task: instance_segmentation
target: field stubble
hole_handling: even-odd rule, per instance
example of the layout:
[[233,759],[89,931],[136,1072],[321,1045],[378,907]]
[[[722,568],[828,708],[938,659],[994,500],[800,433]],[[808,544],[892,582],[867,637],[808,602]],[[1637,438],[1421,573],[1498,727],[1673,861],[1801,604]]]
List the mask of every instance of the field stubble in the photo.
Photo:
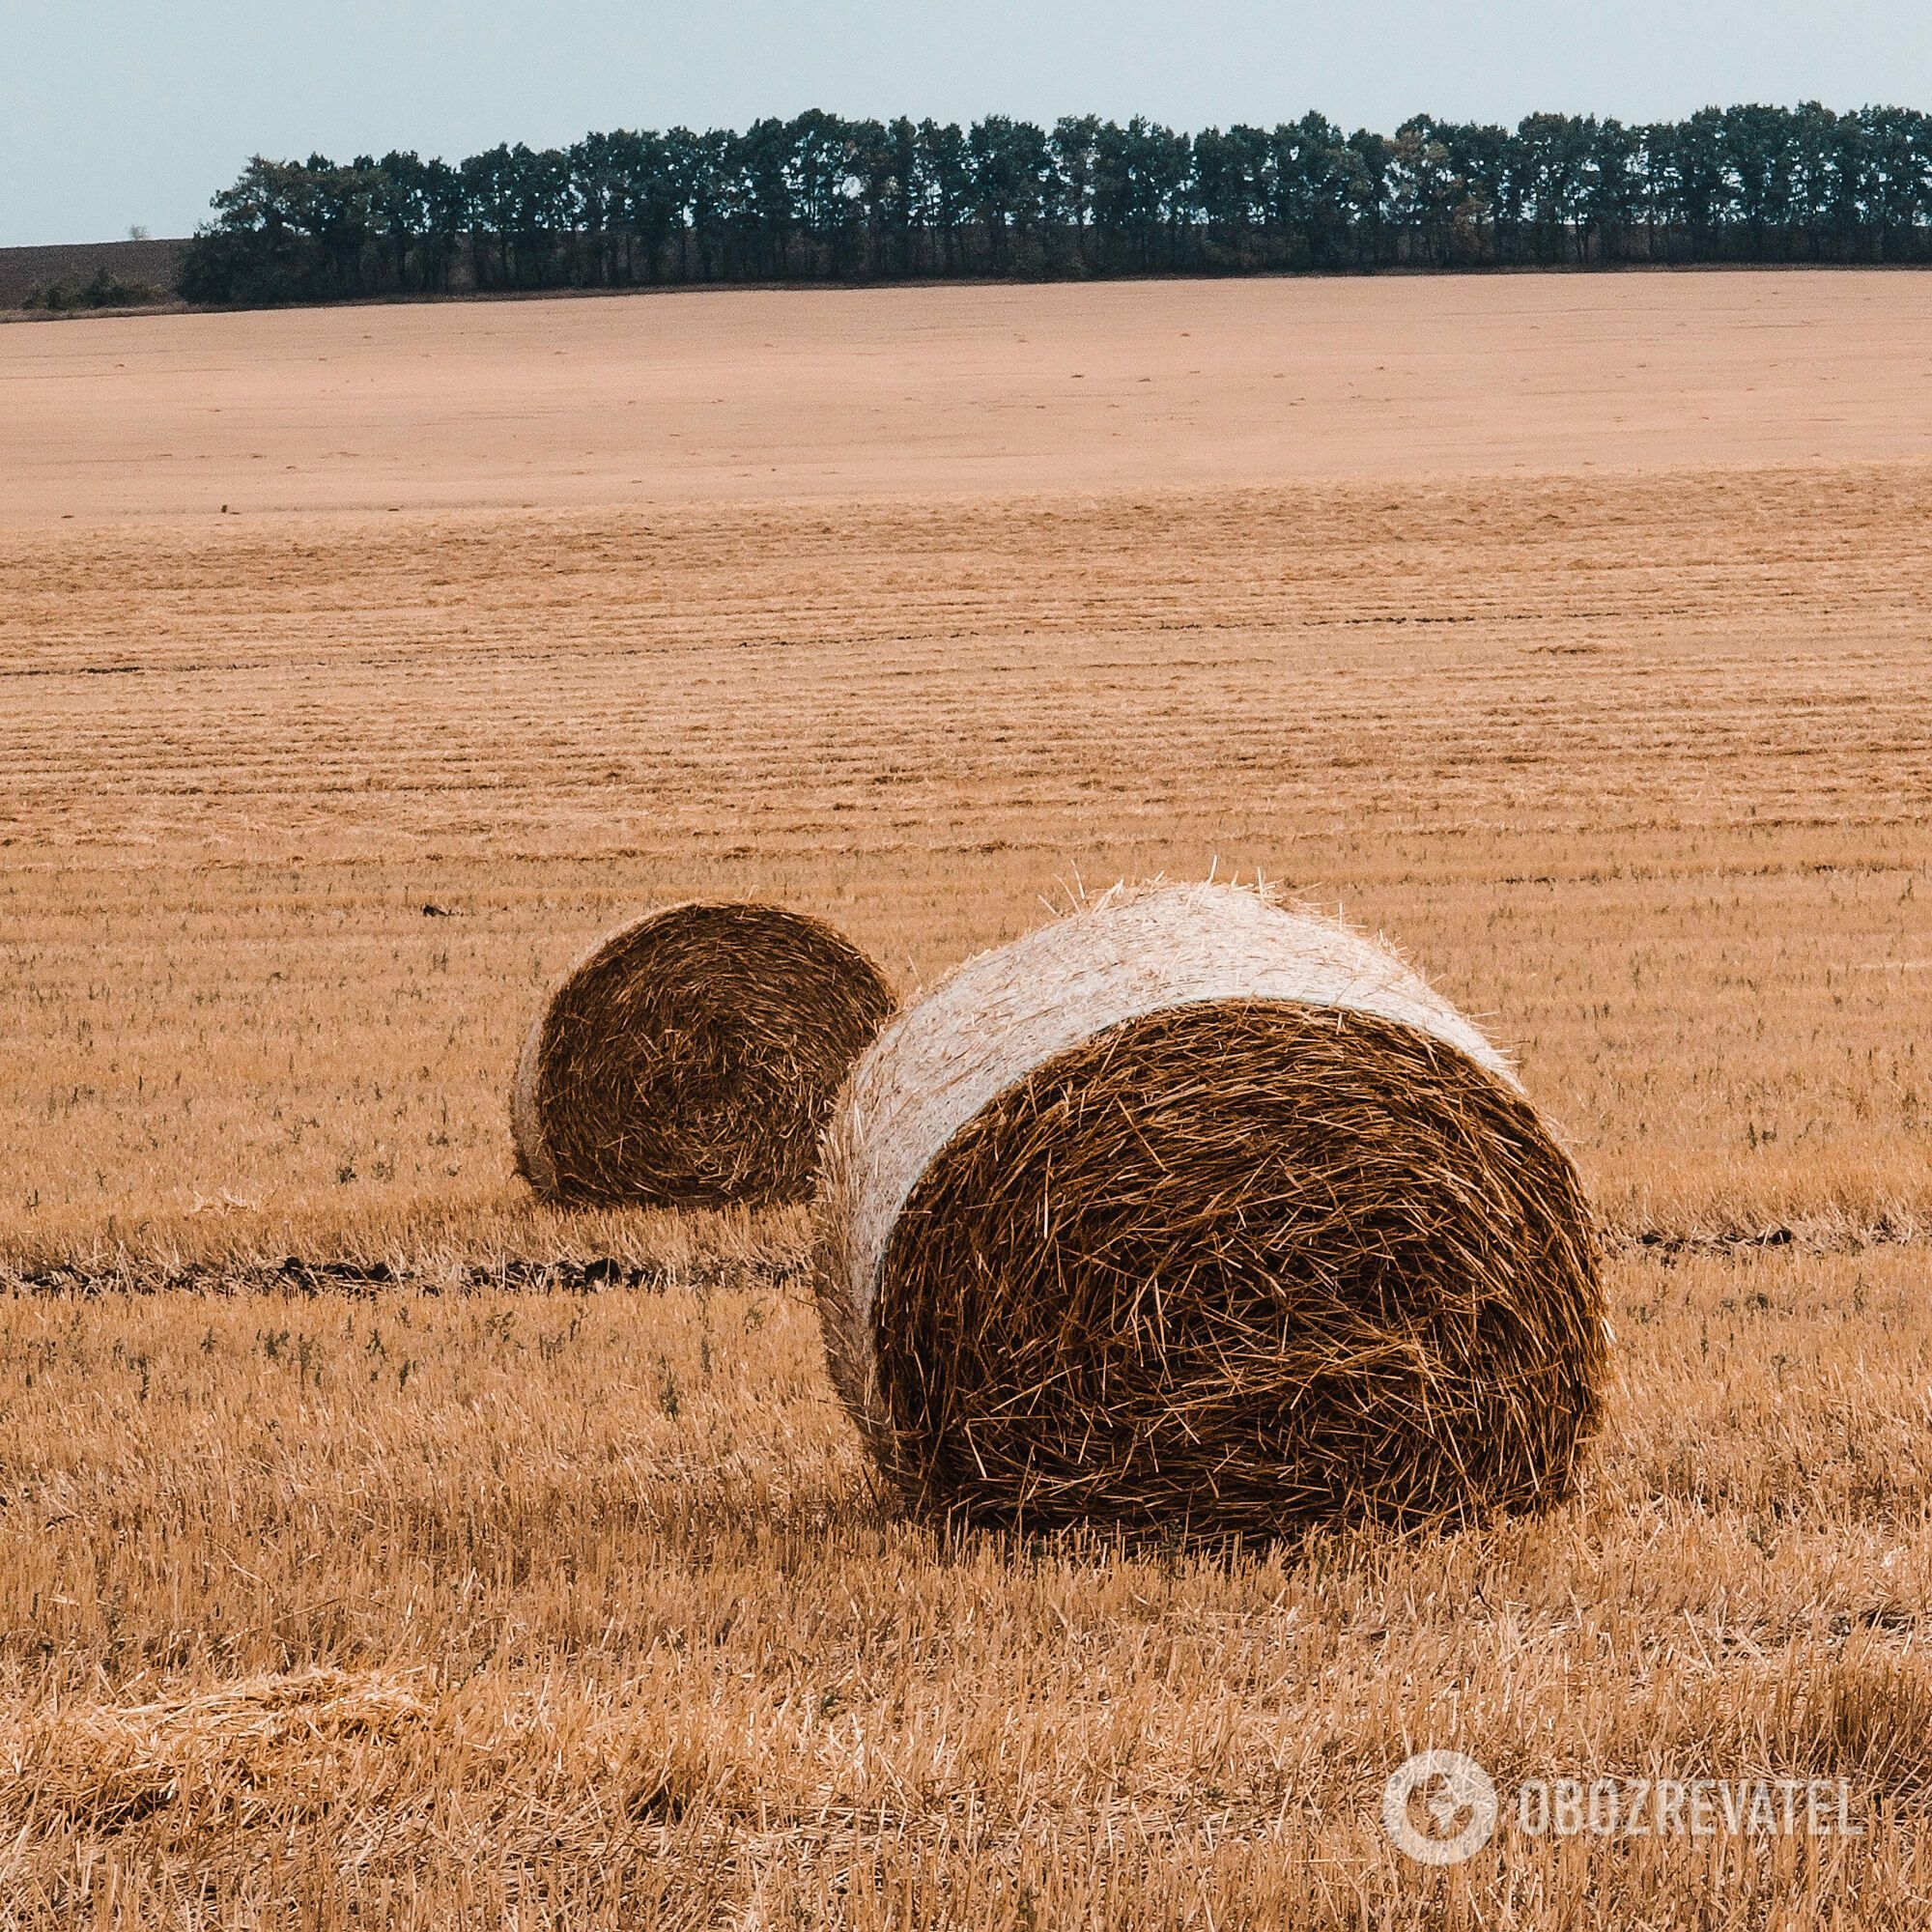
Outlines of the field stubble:
[[[0,1540],[1,1922],[236,1922],[810,1924],[1915,1925],[1932,1889],[1921,1819],[1932,1791],[1932,1563],[1923,1532],[1932,1347],[1918,1256],[1900,1248],[1855,1256],[1626,1257],[1611,1282],[1627,1389],[1576,1503],[1549,1520],[1435,1540],[1323,1536],[1297,1551],[1134,1555],[1092,1545],[940,1544],[880,1512],[817,1362],[814,1319],[803,1293],[766,1287],[578,1298],[383,1291],[364,1300],[262,1295],[14,1299],[0,1332],[0,1426],[10,1483]],[[1502,1780],[1560,1776],[1843,1777],[1864,1837],[1654,1842],[1505,1837],[1457,1872],[1423,1875],[1388,1849],[1376,1819],[1380,1779],[1410,1747],[1451,1738]]]
[[1924,677],[1922,586],[1932,566],[1927,469],[1886,468],[962,502],[95,528],[0,540],[0,840],[14,1102],[0,1118],[0,1242],[23,1256],[99,1240],[145,1251],[344,1238],[383,1252],[423,1231],[518,1225],[502,1101],[521,1031],[552,977],[586,940],[644,904],[683,896],[771,896],[832,917],[905,985],[1042,916],[1039,901],[1129,872],[1257,871],[1395,935],[1451,997],[1519,1049],[1529,1089],[1568,1130],[1613,1226],[1753,1231],[1795,1216],[1916,1223],[1932,1198],[1932,1117],[1921,1016],[1932,975],[1932,696]]
[[[1932,469],[1895,462],[1004,496],[21,524],[0,530],[0,1259],[23,1290],[0,1305],[0,1923],[863,1924],[1918,1925],[1929,1909],[1932,1329],[1923,1289],[1932,1168],[1923,1016],[1932,975],[1932,698],[1924,675]],[[1568,1132],[1610,1230],[1618,1385],[1578,1502],[1545,1521],[1400,1543],[1369,1534],[1237,1555],[936,1540],[882,1512],[819,1365],[797,1216],[559,1215],[512,1181],[505,1087],[534,1002],[582,943],[648,903],[694,895],[784,899],[838,923],[905,986],[1041,917],[1039,895],[1212,865],[1265,876],[1393,934],[1452,998],[1517,1048],[1528,1089]],[[1842,1776],[1869,1828],[1863,1839],[1504,1842],[1447,1874],[1402,1865],[1375,1823],[1380,1778],[1416,1745],[1456,1743],[1497,1775]]]

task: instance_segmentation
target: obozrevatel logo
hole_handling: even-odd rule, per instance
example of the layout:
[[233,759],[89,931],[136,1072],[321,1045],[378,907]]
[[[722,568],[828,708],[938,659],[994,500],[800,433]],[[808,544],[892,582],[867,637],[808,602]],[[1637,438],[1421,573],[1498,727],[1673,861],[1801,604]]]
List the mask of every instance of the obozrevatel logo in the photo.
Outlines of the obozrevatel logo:
[[1395,1847],[1419,1863],[1434,1865],[1457,1864],[1473,1856],[1492,1836],[1499,1807],[1494,1783],[1480,1764],[1457,1750],[1432,1749],[1413,1754],[1395,1770],[1384,1788],[1381,1812],[1383,1827]]

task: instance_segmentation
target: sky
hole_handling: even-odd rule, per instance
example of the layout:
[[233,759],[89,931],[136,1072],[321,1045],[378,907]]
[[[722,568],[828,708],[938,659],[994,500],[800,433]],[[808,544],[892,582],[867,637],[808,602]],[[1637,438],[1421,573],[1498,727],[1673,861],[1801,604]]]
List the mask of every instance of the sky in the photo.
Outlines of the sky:
[[0,0],[0,245],[117,239],[138,223],[157,236],[188,234],[250,155],[348,156],[401,148],[455,159],[504,140],[550,146],[611,127],[731,126],[816,106],[843,114],[968,120],[991,111],[1048,121],[1063,113],[1146,114],[1179,128],[1281,121],[1317,107],[1345,126],[1391,129],[1413,112],[1511,123],[1535,110],[1673,119],[1709,103],[1815,99],[1842,109],[1875,100],[1932,109],[1932,6],[1924,0],[1478,0],[1473,4],[1276,0]]

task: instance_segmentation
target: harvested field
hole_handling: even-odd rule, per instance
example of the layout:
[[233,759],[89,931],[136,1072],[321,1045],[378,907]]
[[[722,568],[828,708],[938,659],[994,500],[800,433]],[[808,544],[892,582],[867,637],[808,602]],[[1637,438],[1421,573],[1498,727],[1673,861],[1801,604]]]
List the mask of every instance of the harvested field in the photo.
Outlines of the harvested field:
[[1932,442],[1932,350],[1917,273],[1823,271],[1081,284],[713,293],[194,316],[22,336],[6,344],[9,457],[0,470],[0,515],[41,518],[355,510],[544,509],[633,503],[1005,496],[1019,491],[1127,492],[1335,477],[1749,467],[1925,457]]
[[[1932,369],[1915,277],[1801,273],[754,295],[94,322],[0,332],[0,1264],[23,1292],[0,1306],[0,1722],[10,1758],[0,1923],[934,1923],[1919,1925],[1928,1904],[1932,1084],[1924,1019],[1932,978]],[[1266,875],[1382,928],[1502,1044],[1569,1138],[1610,1232],[1615,1387],[1577,1501],[1533,1525],[1232,1557],[938,1541],[885,1515],[819,1362],[801,1214],[560,1213],[515,1181],[502,1096],[526,1026],[559,969],[632,913],[680,897],[777,899],[831,920],[905,988],[1120,874]],[[1381,1779],[1420,1744],[1457,1744],[1497,1775],[1844,1776],[1868,1809],[1863,1839],[1505,1842],[1449,1872],[1406,1865],[1376,1822]]]

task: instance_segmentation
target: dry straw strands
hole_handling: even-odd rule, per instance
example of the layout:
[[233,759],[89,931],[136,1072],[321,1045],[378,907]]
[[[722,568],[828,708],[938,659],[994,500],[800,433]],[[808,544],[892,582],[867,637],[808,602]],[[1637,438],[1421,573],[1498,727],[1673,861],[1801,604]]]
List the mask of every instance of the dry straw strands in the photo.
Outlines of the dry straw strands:
[[1605,1345],[1591,1222],[1574,1167],[1489,1042],[1398,958],[1347,928],[1236,887],[1203,885],[1112,894],[1093,907],[968,962],[891,1022],[852,1072],[829,1127],[819,1208],[818,1290],[833,1377],[881,1466],[916,1510],[990,1522],[1268,1535],[1317,1520],[1370,1517],[1406,1523],[1541,1506],[1564,1494],[1596,1413]]
[[657,911],[601,942],[565,977],[528,1035],[515,1077],[511,1116],[519,1168],[540,1196],[558,1202],[703,1207],[777,1204],[804,1199],[811,1190],[818,1140],[838,1084],[893,1008],[890,990],[869,961],[831,926],[804,915],[759,903],[688,903]]
[[253,1824],[305,1799],[316,1813],[355,1781],[354,1769],[430,1722],[431,1709],[418,1683],[396,1673],[314,1667],[287,1675],[267,1675],[131,1708],[51,1710],[0,1730],[0,1743],[11,1776],[0,1812],[9,1823],[66,1822],[112,1833],[175,1806],[184,1835],[199,1826]]

